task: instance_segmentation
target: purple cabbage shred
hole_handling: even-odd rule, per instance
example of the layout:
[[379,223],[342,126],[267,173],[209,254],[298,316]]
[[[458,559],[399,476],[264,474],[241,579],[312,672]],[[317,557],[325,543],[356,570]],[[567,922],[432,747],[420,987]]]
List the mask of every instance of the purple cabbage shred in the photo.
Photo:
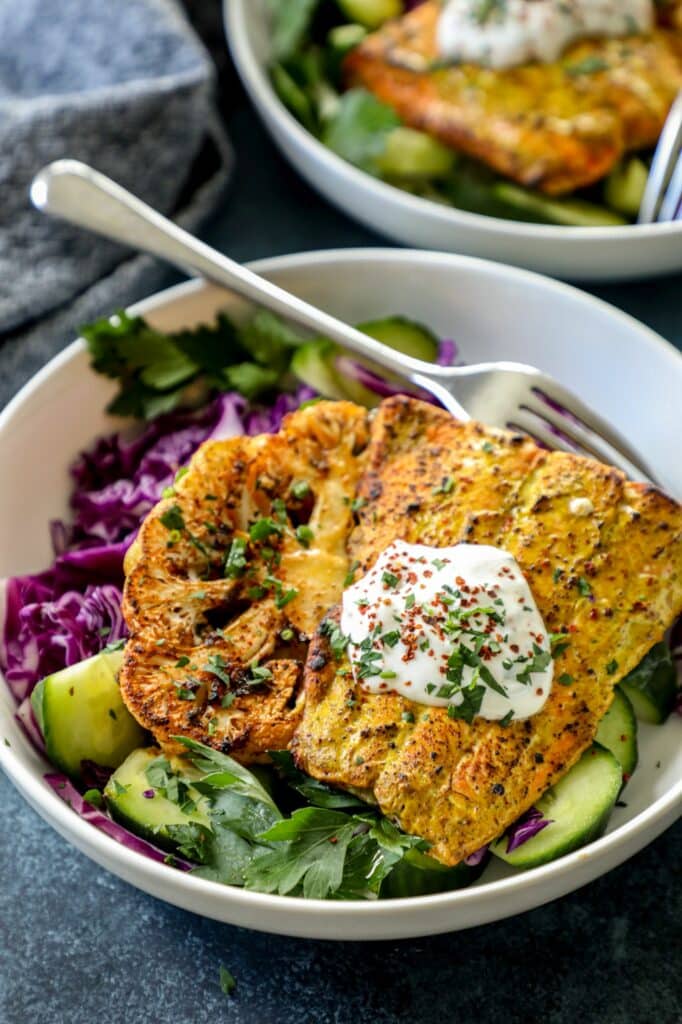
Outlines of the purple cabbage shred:
[[545,819],[540,811],[532,807],[511,826],[507,833],[507,854],[512,852],[532,838],[546,827],[552,823],[551,819]]
[[171,862],[173,866],[186,871],[190,870],[194,866],[186,861],[177,857],[170,858],[155,846],[130,832],[109,817],[102,811],[85,801],[68,777],[60,773],[51,772],[44,775],[44,779],[63,801],[67,804],[84,820],[90,823],[125,847],[158,862]]

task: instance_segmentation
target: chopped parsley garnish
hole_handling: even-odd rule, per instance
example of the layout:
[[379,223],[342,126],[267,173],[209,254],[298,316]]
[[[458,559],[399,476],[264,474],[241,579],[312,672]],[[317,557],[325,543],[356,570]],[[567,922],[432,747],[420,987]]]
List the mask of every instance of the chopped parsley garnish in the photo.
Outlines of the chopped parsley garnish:
[[221,964],[219,970],[219,978],[221,991],[230,997],[236,986],[236,982],[232,974],[225,966]]
[[227,692],[222,698],[220,703],[222,708],[228,708],[234,703],[235,697],[235,693]]
[[442,478],[440,485],[432,490],[434,495],[443,494],[448,494],[452,492],[454,488],[454,478],[447,476]]
[[395,588],[400,581],[398,576],[388,571],[384,571],[382,574],[381,579],[384,585],[390,588]]
[[591,586],[589,582],[585,577],[581,576],[577,582],[577,587],[580,594],[588,597],[592,595],[592,590]]
[[352,512],[357,512],[366,506],[368,500],[363,497],[356,497],[351,503],[351,508]]
[[617,660],[613,659],[606,665],[606,670],[607,674],[612,675],[616,672],[618,668],[618,664]]
[[204,670],[208,673],[212,674],[228,687],[231,685],[231,679],[229,674],[226,670],[227,664],[223,656],[217,652],[208,656],[208,663]]
[[475,681],[461,691],[462,700],[460,704],[452,704],[448,705],[448,716],[453,719],[461,719],[471,724],[475,716],[479,713],[485,693],[485,687],[481,685],[477,685]]
[[194,700],[195,695],[193,690],[183,686],[179,685],[175,687],[176,696],[181,700]]
[[305,480],[298,480],[300,481],[295,481],[291,484],[290,491],[293,497],[297,500],[303,500],[310,494],[311,490],[309,482]]
[[238,578],[245,572],[247,564],[247,541],[243,538],[235,537],[232,541],[229,551],[226,557],[224,569],[224,576],[230,578]]
[[487,453],[494,453],[494,445],[489,441],[485,441],[481,446],[483,451]]
[[564,575],[564,571],[561,567],[556,567],[553,571],[552,578],[554,583],[557,584]]
[[415,723],[415,718],[413,712],[409,711],[405,711],[401,715],[402,722],[411,723]]
[[343,584],[344,588],[349,586],[353,584],[354,580],[354,575],[360,563],[357,560],[352,563],[346,576]]
[[442,559],[437,558],[432,560],[432,563],[439,571],[443,569],[447,563],[447,561]]
[[303,547],[308,548],[314,537],[314,532],[308,525],[300,525],[296,528],[295,535],[297,540]]
[[250,667],[251,679],[253,683],[260,684],[269,680],[272,679],[272,671],[265,666],[261,666],[257,664],[254,664]]
[[334,657],[337,661],[341,659],[349,643],[349,637],[342,632],[338,624],[329,619],[325,619],[320,626],[320,633],[328,639],[331,651]]
[[281,536],[284,531],[283,525],[269,517],[262,517],[254,522],[249,528],[249,536],[252,541],[257,542],[266,540],[272,535],[276,535]]
[[182,511],[178,505],[174,504],[164,511],[159,518],[163,526],[170,530],[175,530],[182,531],[185,527],[185,523]]
[[557,680],[560,685],[564,686],[568,686],[572,685],[574,681],[574,677],[568,673],[562,673]]
[[510,710],[499,720],[498,724],[502,727],[505,728],[509,726],[513,720],[514,714],[514,710]]

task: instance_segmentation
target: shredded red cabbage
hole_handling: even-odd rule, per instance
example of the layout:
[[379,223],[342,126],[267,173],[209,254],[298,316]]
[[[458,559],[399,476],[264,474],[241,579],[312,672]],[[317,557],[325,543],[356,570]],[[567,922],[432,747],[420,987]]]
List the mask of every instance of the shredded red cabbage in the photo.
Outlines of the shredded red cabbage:
[[66,803],[81,817],[114,839],[122,845],[155,861],[169,863],[173,866],[186,871],[191,870],[192,864],[175,856],[171,858],[152,844],[135,835],[109,817],[104,812],[86,801],[67,777],[60,773],[45,773],[44,779],[60,797]]
[[30,698],[27,697],[20,705],[15,713],[15,717],[22,727],[33,746],[41,753],[45,753],[45,747],[43,737],[35,717],[31,703]]
[[438,356],[436,361],[438,365],[445,366],[454,366],[458,355],[458,347],[455,341],[451,339],[445,339],[439,342],[439,349]]
[[529,840],[553,822],[551,819],[545,819],[540,811],[532,807],[511,826],[507,833],[507,853],[511,852]]
[[487,844],[482,847],[465,858],[464,857],[464,862],[467,866],[474,867],[478,866],[484,860],[487,855],[489,847]]

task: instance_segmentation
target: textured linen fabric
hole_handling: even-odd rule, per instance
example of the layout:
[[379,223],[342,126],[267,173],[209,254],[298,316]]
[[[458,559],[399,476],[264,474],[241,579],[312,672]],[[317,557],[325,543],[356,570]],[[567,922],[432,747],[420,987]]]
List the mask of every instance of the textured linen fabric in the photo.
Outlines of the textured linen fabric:
[[[25,0],[0,3],[0,337],[79,297],[71,312],[73,325],[140,292],[135,282],[149,273],[149,261],[139,258],[122,267],[127,250],[38,213],[29,204],[28,189],[35,172],[54,159],[68,157],[83,160],[110,176],[165,213],[180,214],[184,224],[192,229],[213,206],[226,180],[230,163],[229,148],[216,124],[212,106],[213,68],[210,59],[174,0]],[[198,159],[206,150],[208,135],[214,140],[212,159]],[[109,290],[102,279],[116,268]],[[55,324],[45,323],[46,331],[60,330],[58,315]],[[98,281],[91,299],[86,293]]]

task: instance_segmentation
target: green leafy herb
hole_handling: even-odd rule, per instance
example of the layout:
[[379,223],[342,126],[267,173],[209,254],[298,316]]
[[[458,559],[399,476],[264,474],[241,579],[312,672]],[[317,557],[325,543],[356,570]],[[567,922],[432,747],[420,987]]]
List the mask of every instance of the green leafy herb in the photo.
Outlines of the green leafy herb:
[[314,532],[308,525],[299,525],[296,529],[295,534],[296,538],[304,548],[308,548],[314,538]]
[[581,576],[578,580],[576,585],[580,594],[588,597],[592,595],[592,590],[591,586],[589,582],[586,578]]
[[277,843],[278,847],[255,856],[247,870],[245,880],[246,886],[264,892],[277,892],[283,896],[300,888],[304,898],[324,899],[341,886],[346,854],[355,830],[355,823],[346,815],[336,811],[314,807],[307,807],[294,811],[290,819],[283,819],[259,837],[268,844]]
[[252,541],[257,542],[267,540],[270,536],[275,535],[281,536],[284,532],[284,526],[270,517],[262,517],[254,522],[249,528],[249,536]]
[[164,511],[159,518],[163,526],[170,530],[176,530],[180,531],[186,528],[182,511],[178,505],[174,504]]
[[349,643],[349,637],[343,634],[338,624],[328,617],[320,624],[319,631],[321,635],[327,637],[333,655],[337,661],[342,657]]
[[236,986],[236,982],[232,974],[225,966],[221,964],[219,970],[219,979],[221,991],[230,997]]
[[323,141],[326,146],[351,163],[371,173],[376,171],[376,160],[384,154],[389,134],[400,125],[400,120],[392,109],[378,100],[369,92],[363,89],[352,89],[341,97],[336,114],[327,124],[323,133]]
[[618,669],[618,660],[612,659],[606,666],[606,671],[608,675],[613,675]]
[[311,492],[310,483],[306,480],[298,480],[291,483],[290,491],[293,497],[297,500],[304,500]]
[[356,571],[359,567],[360,563],[355,559],[350,566],[347,574],[344,580],[343,584],[344,588],[348,587],[352,585],[354,581],[354,576]]
[[434,495],[441,494],[448,494],[452,492],[454,488],[454,479],[449,476],[443,478],[440,484],[433,491]]
[[566,73],[572,77],[576,77],[608,70],[609,66],[608,62],[602,58],[596,55],[589,55],[579,61],[565,66]]
[[225,576],[229,578],[238,578],[245,572],[247,564],[247,559],[246,555],[247,547],[247,541],[243,538],[235,537],[232,542],[225,561],[224,572]]
[[280,774],[288,785],[308,801],[311,805],[322,808],[331,809],[366,808],[366,803],[359,798],[350,793],[334,789],[321,782],[306,775],[297,769],[294,763],[292,754],[288,751],[269,751],[269,756]]

